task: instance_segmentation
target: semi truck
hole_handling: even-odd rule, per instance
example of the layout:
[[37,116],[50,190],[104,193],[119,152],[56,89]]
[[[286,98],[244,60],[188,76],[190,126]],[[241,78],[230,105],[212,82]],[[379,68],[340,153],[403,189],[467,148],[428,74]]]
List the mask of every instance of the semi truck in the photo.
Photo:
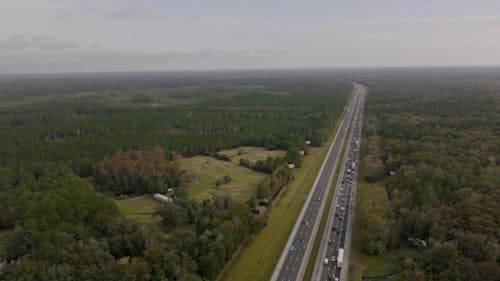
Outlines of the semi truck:
[[337,263],[337,267],[341,268],[343,264],[344,250],[343,248],[340,248],[338,254]]

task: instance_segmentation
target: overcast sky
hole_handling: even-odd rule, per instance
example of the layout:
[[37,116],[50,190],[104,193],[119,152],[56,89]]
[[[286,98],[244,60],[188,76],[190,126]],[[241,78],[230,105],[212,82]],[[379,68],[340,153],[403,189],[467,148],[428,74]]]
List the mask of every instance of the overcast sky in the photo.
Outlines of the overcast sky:
[[0,0],[0,73],[49,72],[172,70],[280,68],[310,68],[367,66],[493,65],[500,65],[500,0],[300,0],[56,0]]

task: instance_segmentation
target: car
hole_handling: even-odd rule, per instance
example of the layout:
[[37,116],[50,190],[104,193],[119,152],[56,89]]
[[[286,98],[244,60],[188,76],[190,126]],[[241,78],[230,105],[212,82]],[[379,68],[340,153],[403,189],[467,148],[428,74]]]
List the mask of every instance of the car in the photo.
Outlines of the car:
[[331,261],[334,262],[335,262],[336,258],[335,256],[331,256]]
[[289,251],[291,252],[295,250],[295,248],[292,244],[292,247],[291,245]]
[[303,252],[305,252],[306,248],[306,246],[304,245],[302,245],[301,250]]
[[328,265],[329,261],[328,257],[327,259],[326,257],[324,260],[324,265]]

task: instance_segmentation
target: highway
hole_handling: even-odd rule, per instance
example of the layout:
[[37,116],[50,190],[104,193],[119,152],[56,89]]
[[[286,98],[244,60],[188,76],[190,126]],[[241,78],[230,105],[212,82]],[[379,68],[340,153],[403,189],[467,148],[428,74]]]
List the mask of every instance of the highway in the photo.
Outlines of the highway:
[[356,186],[356,178],[358,167],[361,136],[362,120],[364,108],[364,102],[367,88],[357,83],[361,90],[359,101],[355,114],[354,124],[349,134],[348,143],[344,155],[332,202],[329,207],[327,220],[320,244],[319,250],[314,265],[314,270],[310,280],[347,280],[347,274],[348,266],[352,218],[352,212],[354,205]]
[[356,109],[360,98],[363,94],[365,88],[359,84],[353,83],[353,93],[334,139],[331,145],[310,192],[296,222],[271,278],[271,281],[291,281],[302,280],[307,266],[318,230],[322,215],[324,211],[327,199],[327,195],[329,194],[336,168],[340,158],[340,154]]

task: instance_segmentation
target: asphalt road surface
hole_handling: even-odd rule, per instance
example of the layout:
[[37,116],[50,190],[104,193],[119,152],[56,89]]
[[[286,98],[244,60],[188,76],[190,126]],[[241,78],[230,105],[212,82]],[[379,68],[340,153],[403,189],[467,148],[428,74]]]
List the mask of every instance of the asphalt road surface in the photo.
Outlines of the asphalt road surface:
[[[359,84],[355,84],[360,88],[360,95],[359,102],[357,106],[353,125],[348,137],[348,142],[343,159],[332,202],[329,208],[327,220],[320,244],[320,247],[314,265],[314,269],[311,280],[332,280],[334,281],[347,279],[348,260],[349,255],[350,229],[352,216],[352,208],[354,203],[356,186],[356,180],[359,158],[359,150],[361,138],[362,119],[364,108],[364,102],[367,88]],[[339,249],[343,249],[342,264],[338,264],[339,256]]]
[[289,237],[288,241],[276,266],[270,281],[294,281],[303,279],[317,233],[321,219],[325,206],[337,164],[340,158],[340,153],[346,138],[350,125],[354,118],[354,113],[357,107],[359,98],[363,96],[365,88],[359,84],[354,83],[353,94],[338,130],[311,190],[302,209],[298,219]]

